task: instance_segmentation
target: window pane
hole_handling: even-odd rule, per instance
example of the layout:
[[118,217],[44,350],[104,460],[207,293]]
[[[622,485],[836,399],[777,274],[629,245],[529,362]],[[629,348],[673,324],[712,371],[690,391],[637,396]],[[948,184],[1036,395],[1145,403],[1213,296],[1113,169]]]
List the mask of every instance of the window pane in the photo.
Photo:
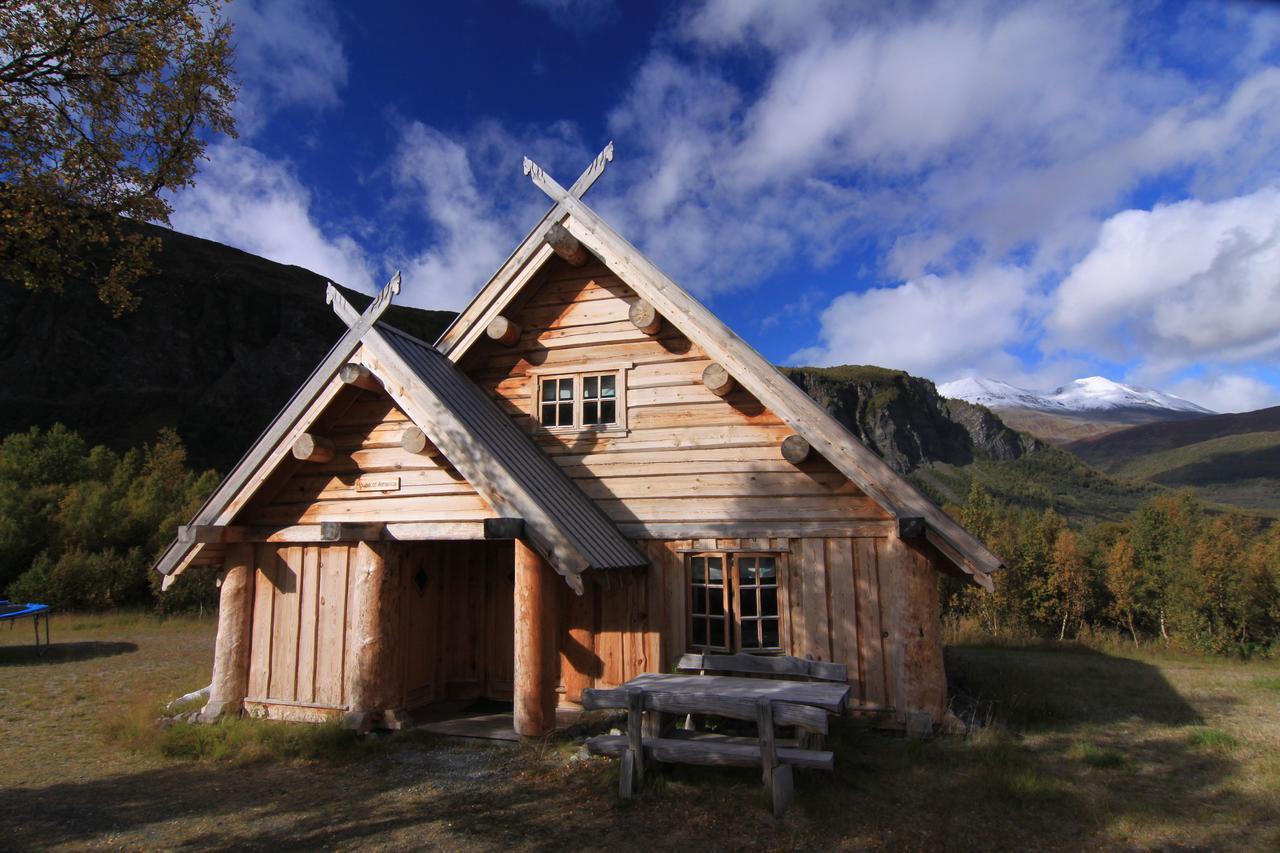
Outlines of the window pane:
[[759,575],[761,579],[761,583],[776,583],[776,559],[772,557],[762,557],[758,559],[759,571]]
[[559,380],[559,400],[572,400],[573,396],[573,390],[572,379],[567,378]]
[[756,558],[744,557],[738,558],[740,582],[745,585],[754,585],[756,582]]
[[583,421],[584,425],[594,425],[599,423],[598,411],[600,404],[592,401],[584,401],[583,406]]
[[724,602],[722,588],[712,587],[709,591],[708,597],[709,613],[716,616],[723,616],[724,612]]
[[692,612],[695,614],[704,614],[706,611],[706,591],[705,587],[695,586],[692,589],[693,594],[692,605]]
[[748,617],[757,615],[756,610],[756,592],[754,588],[740,590],[739,603],[739,616]]
[[725,645],[725,625],[724,621],[721,617],[720,619],[709,619],[710,637],[709,645],[713,646],[722,647]]
[[583,395],[584,399],[593,399],[599,397],[598,388],[599,378],[592,376],[583,378]]
[[555,398],[556,388],[556,384],[555,380],[547,380],[542,382],[541,399],[544,401],[553,401]]
[[713,583],[723,584],[723,562],[721,557],[707,557],[710,581]]
[[608,400],[600,403],[601,413],[599,423],[612,423],[616,422],[616,404],[613,400]]
[[691,567],[692,581],[695,583],[705,583],[705,558],[701,557],[693,557],[691,560]]
[[572,403],[561,403],[559,406],[559,425],[563,425],[567,426],[573,424],[573,407]]
[[705,618],[695,616],[692,621],[692,644],[701,646],[706,644],[706,632],[707,630]]
[[541,420],[546,425],[555,426],[556,410],[556,406],[553,404],[547,404],[542,406]]
[[760,647],[757,635],[757,623],[753,622],[747,622],[742,624],[741,633],[741,645],[743,649],[754,649]]
[[778,616],[778,593],[776,588],[765,587],[760,589],[760,605],[761,615],[766,616]]
[[604,398],[612,398],[616,396],[616,376],[610,375],[600,377],[600,396]]
[[779,629],[779,623],[775,620],[764,620],[761,624],[763,639],[763,646],[767,648],[776,648],[780,647]]

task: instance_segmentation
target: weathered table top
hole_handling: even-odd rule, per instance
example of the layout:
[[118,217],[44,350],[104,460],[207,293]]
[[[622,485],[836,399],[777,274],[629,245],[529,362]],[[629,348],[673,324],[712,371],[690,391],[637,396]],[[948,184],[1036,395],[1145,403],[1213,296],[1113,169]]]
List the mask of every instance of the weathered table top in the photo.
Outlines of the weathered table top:
[[713,695],[719,697],[754,700],[764,698],[812,706],[837,714],[843,711],[851,687],[847,684],[824,682],[809,682],[727,676],[659,674],[641,674],[621,685],[618,689],[639,688],[646,691],[657,692]]

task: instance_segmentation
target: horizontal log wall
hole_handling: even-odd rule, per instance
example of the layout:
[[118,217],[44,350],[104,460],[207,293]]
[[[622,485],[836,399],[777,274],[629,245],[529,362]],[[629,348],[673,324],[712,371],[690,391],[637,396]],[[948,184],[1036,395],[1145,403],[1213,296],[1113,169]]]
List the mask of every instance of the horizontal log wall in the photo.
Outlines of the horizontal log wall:
[[[636,295],[598,262],[577,269],[554,259],[528,288],[523,303],[507,310],[523,329],[519,340],[510,348],[487,340],[476,344],[461,366],[499,401],[599,506],[631,536],[659,529],[651,525],[742,523],[755,532],[775,522],[827,522],[847,525],[887,519],[884,512],[818,454],[796,467],[780,457],[780,444],[793,430],[746,392],[738,389],[721,398],[702,384],[702,373],[712,362],[701,350],[667,324],[655,335],[644,334],[627,317]],[[624,364],[625,430],[546,431],[531,416],[537,375],[605,369]]]
[[786,573],[780,594],[791,655],[847,664],[852,688],[850,710],[901,723],[908,711],[928,711],[936,721],[942,719],[946,698],[933,553],[891,537],[777,538],[645,541],[639,543],[653,562],[649,572],[592,574],[584,597],[565,593],[561,631],[561,683],[566,701],[577,702],[584,687],[613,687],[642,672],[667,671],[688,647],[686,554],[693,551],[756,550],[783,554]]
[[[442,459],[406,451],[400,446],[401,435],[414,425],[384,392],[353,391],[335,401],[325,420],[312,431],[333,441],[335,454],[331,461],[321,463],[290,460],[269,480],[259,497],[236,519],[239,524],[276,525],[315,523],[323,521],[367,522],[478,521],[495,514],[486,501]],[[362,476],[399,479],[397,490],[364,491],[357,488],[357,480]]]

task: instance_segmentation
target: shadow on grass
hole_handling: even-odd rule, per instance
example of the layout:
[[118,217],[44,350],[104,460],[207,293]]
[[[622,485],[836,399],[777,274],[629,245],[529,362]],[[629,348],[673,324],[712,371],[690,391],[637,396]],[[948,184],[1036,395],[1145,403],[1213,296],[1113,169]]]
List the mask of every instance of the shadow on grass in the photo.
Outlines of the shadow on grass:
[[132,653],[138,651],[138,644],[126,641],[81,641],[53,643],[47,646],[23,645],[6,646],[0,647],[0,666],[9,665],[25,665],[38,666],[59,663],[81,661]]

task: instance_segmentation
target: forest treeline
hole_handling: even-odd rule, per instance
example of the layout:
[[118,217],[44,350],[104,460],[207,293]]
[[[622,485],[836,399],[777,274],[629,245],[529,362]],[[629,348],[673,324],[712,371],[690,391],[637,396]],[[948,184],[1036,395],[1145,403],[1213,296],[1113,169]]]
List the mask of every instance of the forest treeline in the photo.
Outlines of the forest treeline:
[[119,454],[103,446],[89,447],[80,435],[59,424],[45,430],[37,428],[7,436],[0,444],[0,590],[14,601],[35,601],[66,609],[99,609],[150,605],[164,611],[187,610],[215,604],[216,592],[209,570],[189,570],[164,596],[159,595],[159,575],[149,570],[156,556],[173,538],[177,525],[186,522],[220,480],[214,471],[196,472],[188,467],[186,449],[174,431],[162,429],[153,443]]
[[1166,492],[1151,497],[1123,521],[1099,522],[1074,530],[1059,513],[1008,506],[993,498],[975,483],[962,506],[949,505],[946,510],[1006,561],[1006,567],[996,575],[993,595],[949,579],[943,584],[943,618],[993,637],[1037,636],[1047,639],[1069,639],[1118,631],[1135,644],[1157,644],[1218,654],[1250,656],[1280,653],[1280,524],[1265,525],[1258,518],[1207,511],[1189,492]]

